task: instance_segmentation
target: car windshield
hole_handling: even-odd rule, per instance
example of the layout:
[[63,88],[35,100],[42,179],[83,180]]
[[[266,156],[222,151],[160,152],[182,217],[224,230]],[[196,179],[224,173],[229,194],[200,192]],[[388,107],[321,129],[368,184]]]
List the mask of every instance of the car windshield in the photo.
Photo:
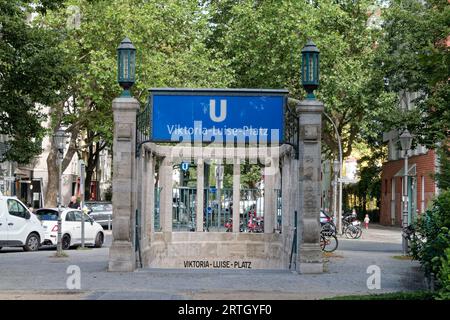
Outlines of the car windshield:
[[112,211],[112,205],[108,203],[87,203],[86,206],[91,210],[94,212],[105,211]]
[[58,212],[57,212],[53,210],[39,210],[35,212],[36,216],[42,221],[57,221],[58,217]]

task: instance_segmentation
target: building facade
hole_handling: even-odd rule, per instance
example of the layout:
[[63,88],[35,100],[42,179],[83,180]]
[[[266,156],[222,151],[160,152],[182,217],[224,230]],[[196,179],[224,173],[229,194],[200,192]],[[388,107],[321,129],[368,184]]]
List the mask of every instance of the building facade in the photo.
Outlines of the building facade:
[[[401,149],[399,141],[399,134],[395,129],[384,134],[383,138],[384,142],[388,143],[388,161],[384,163],[382,168],[380,222],[382,225],[402,226],[402,221],[403,202],[404,186],[404,153]],[[436,154],[434,150],[428,150],[425,146],[413,144],[414,149],[409,151],[408,156],[408,188],[407,192],[408,196],[408,213],[409,221],[412,222],[422,213],[426,210],[429,204],[438,191],[433,176],[436,172],[438,167],[438,163]],[[413,102],[417,97],[417,93],[400,92],[400,108],[404,110],[411,110],[414,106]]]

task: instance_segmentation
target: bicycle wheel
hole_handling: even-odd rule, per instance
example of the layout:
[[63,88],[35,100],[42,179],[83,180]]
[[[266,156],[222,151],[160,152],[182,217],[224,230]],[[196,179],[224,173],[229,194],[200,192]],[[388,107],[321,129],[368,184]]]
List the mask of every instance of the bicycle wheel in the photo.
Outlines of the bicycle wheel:
[[361,236],[360,232],[360,230],[362,234],[362,229],[361,229],[357,226],[353,226],[352,230],[353,234],[352,235],[352,239],[357,239]]
[[357,229],[357,234],[355,238],[355,239],[359,239],[361,237],[362,233],[362,228],[360,227],[355,228]]
[[356,237],[358,233],[355,227],[351,225],[347,227],[345,231],[345,235],[346,237],[351,239],[355,239],[355,237]]
[[324,243],[325,243],[324,247],[322,250],[326,252],[332,252],[336,250],[338,246],[338,240],[336,236],[334,235],[332,235],[328,237],[324,237],[325,239]]
[[320,246],[322,251],[324,251],[325,246],[326,244],[326,240],[324,236],[322,234],[320,237]]

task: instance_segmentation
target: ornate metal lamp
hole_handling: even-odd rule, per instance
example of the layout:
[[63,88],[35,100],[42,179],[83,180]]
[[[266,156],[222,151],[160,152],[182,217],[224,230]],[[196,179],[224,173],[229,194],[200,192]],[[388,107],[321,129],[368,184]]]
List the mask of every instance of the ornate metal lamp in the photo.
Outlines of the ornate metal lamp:
[[135,81],[135,75],[136,53],[136,49],[129,38],[125,37],[122,41],[117,49],[118,55],[118,81],[120,85],[124,90],[121,96],[131,96],[129,89],[132,87]]
[[316,45],[310,40],[309,40],[302,50],[302,67],[301,65],[302,84],[304,88],[308,94],[306,99],[315,99],[314,90],[318,88],[319,84],[319,56],[320,52]]

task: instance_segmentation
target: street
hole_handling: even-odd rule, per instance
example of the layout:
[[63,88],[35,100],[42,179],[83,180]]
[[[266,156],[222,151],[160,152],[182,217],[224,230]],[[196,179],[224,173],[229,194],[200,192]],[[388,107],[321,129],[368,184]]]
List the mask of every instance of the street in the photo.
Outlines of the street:
[[[357,240],[339,238],[339,248],[334,253],[325,255],[325,274],[316,274],[300,275],[294,272],[281,270],[209,270],[139,269],[132,273],[107,272],[109,246],[111,242],[111,232],[107,231],[105,246],[99,249],[67,250],[68,258],[53,258],[55,248],[44,248],[37,252],[24,252],[20,249],[7,248],[0,251],[0,299],[173,299],[318,299],[343,295],[378,293],[401,291],[419,290],[425,287],[419,264],[414,261],[398,259],[401,254],[401,236],[400,229],[372,225],[369,230],[364,230],[362,238]],[[77,265],[81,271],[81,290],[69,290],[66,286],[68,276],[66,272],[69,265]],[[373,264],[381,268],[381,289],[369,290],[367,284],[368,277],[367,268]]]

